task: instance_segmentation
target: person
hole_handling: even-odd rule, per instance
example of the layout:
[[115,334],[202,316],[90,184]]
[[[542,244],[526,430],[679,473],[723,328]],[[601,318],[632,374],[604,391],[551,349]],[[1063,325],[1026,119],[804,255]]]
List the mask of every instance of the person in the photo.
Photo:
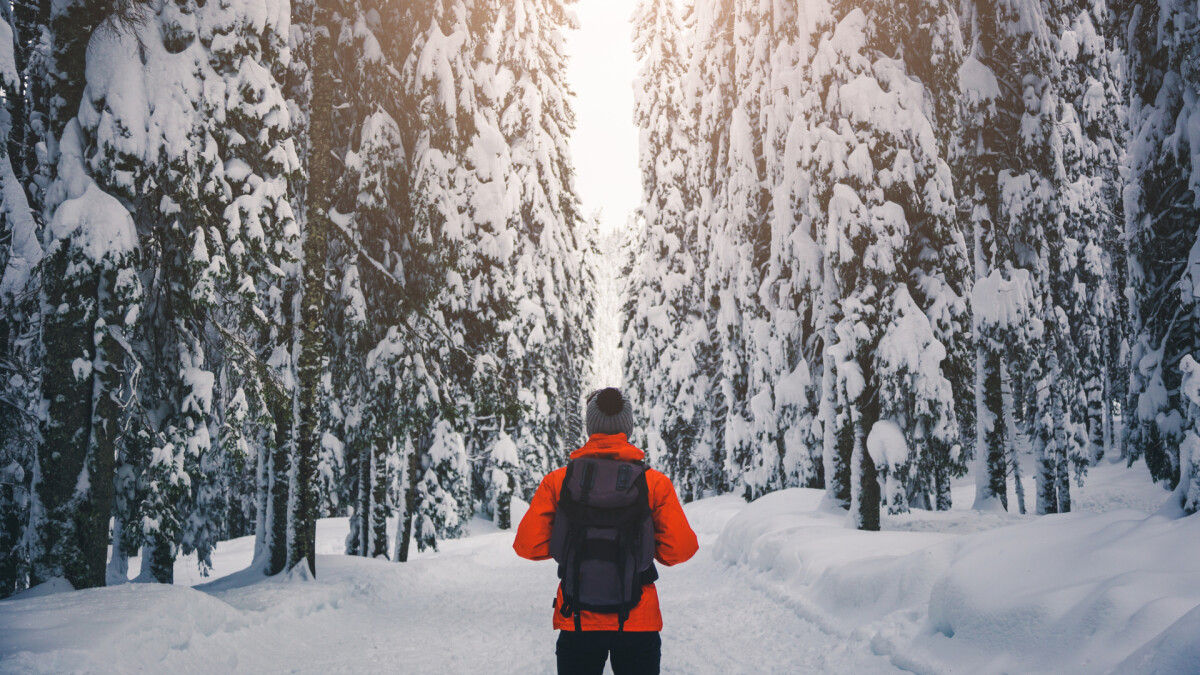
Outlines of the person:
[[[658,674],[660,666],[662,618],[654,580],[658,576],[647,552],[646,568],[639,577],[640,600],[632,591],[624,608],[616,612],[594,611],[571,606],[579,601],[580,575],[580,563],[574,563],[574,578],[569,565],[565,563],[570,535],[555,536],[555,522],[561,505],[565,512],[579,495],[572,492],[583,489],[582,503],[588,504],[588,489],[610,476],[623,475],[626,485],[616,488],[633,494],[629,479],[641,489],[640,477],[644,475],[644,501],[649,507],[649,518],[645,520],[644,531],[653,528],[653,560],[669,567],[687,561],[698,551],[698,543],[668,476],[644,466],[645,453],[628,442],[634,425],[631,405],[616,387],[593,392],[587,400],[586,425],[589,438],[584,446],[570,454],[571,463],[548,474],[541,482],[517,530],[513,547],[518,556],[531,560],[558,559],[560,583],[554,602],[553,627],[559,631],[556,647],[558,674],[599,675],[610,656],[614,675]],[[589,478],[587,464],[603,465]],[[645,539],[636,534],[630,538],[639,549]],[[584,468],[571,477],[574,464],[584,464]],[[573,577],[575,586],[565,595],[564,588]],[[617,469],[606,474],[603,466],[611,465]]]

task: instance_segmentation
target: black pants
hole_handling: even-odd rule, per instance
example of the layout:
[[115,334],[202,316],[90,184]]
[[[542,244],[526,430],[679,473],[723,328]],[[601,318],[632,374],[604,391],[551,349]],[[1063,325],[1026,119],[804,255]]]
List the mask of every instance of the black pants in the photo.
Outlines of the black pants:
[[656,675],[660,672],[661,642],[660,632],[576,631],[560,631],[556,647],[558,675],[601,675],[607,658],[611,652],[613,675]]

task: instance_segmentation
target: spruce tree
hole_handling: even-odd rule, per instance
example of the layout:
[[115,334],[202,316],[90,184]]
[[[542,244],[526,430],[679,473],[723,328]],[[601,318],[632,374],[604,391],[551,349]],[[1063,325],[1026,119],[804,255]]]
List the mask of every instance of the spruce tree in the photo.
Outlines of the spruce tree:
[[303,270],[299,323],[299,355],[296,369],[298,405],[297,427],[291,468],[294,484],[291,488],[288,570],[306,560],[310,574],[316,575],[315,545],[317,508],[317,464],[323,428],[322,406],[319,397],[325,361],[328,357],[324,319],[326,307],[326,270],[333,204],[334,176],[332,161],[334,87],[331,2],[316,1],[307,3],[297,1],[295,8],[301,19],[296,24],[311,30],[311,92],[306,129],[309,146],[307,154],[304,215]]
[[[951,312],[962,302],[958,290],[945,279],[956,279],[967,259],[964,240],[956,225],[954,188],[944,152],[949,144],[935,132],[937,100],[947,100],[946,77],[937,78],[905,59],[892,58],[898,44],[917,40],[933,26],[953,26],[953,12],[945,5],[910,12],[906,5],[834,6],[834,15],[845,13],[816,49],[810,77],[820,106],[810,120],[808,166],[812,178],[807,209],[814,221],[825,254],[822,303],[825,381],[823,387],[826,452],[838,453],[826,475],[829,498],[844,504],[847,497],[855,524],[862,529],[878,529],[879,488],[875,471],[886,468],[890,484],[907,486],[888,495],[889,510],[907,511],[910,495],[948,492],[948,474],[957,461],[959,429],[954,407],[954,389],[945,372],[947,351],[939,337],[958,338],[962,319],[936,321],[937,312]],[[896,426],[911,452],[876,454],[863,447],[877,422]],[[956,60],[956,32],[948,31],[934,59],[952,71]],[[935,315],[934,321],[914,298],[920,296]],[[928,86],[917,75],[929,77]]]
[[42,373],[41,397],[50,403],[41,419],[37,457],[33,458],[31,493],[33,539],[31,584],[64,575],[75,587],[103,586],[113,492],[111,477],[116,455],[116,435],[122,411],[116,402],[137,359],[128,353],[126,328],[133,329],[142,288],[135,274],[138,244],[126,211],[89,178],[83,153],[87,143],[80,126],[71,122],[84,91],[84,54],[93,30],[109,16],[106,4],[81,2],[42,6],[20,26],[28,35],[41,33],[44,40],[41,54],[29,57],[27,112],[32,129],[49,141],[48,151],[39,155],[33,204],[49,219],[46,256],[40,261],[38,277],[52,280],[41,288]]
[[76,589],[105,585],[109,519],[113,506],[113,473],[122,414],[121,407],[136,361],[126,348],[138,314],[142,288],[136,269],[139,253],[133,222],[125,208],[88,176],[83,153],[85,141],[78,123],[69,124],[60,143],[59,178],[53,198],[59,203],[48,226],[51,239],[42,264],[44,278],[51,280],[42,289],[42,320],[45,352],[43,394],[49,405],[40,429],[42,442],[35,460],[33,481],[36,536],[33,582],[64,576]]
[[703,488],[693,460],[700,432],[703,393],[696,377],[698,350],[702,347],[704,324],[697,305],[699,294],[698,240],[692,219],[695,204],[687,185],[686,156],[690,143],[682,86],[683,71],[687,61],[679,18],[674,2],[641,2],[634,13],[634,49],[642,65],[636,85],[635,121],[640,128],[643,205],[641,209],[642,232],[637,246],[638,254],[627,294],[627,327],[624,339],[625,372],[632,400],[639,402],[635,412],[650,461],[668,473],[680,488],[687,502]]
[[1196,303],[1192,253],[1197,237],[1196,223],[1200,213],[1200,171],[1195,165],[1195,138],[1178,125],[1182,120],[1195,119],[1198,86],[1195,80],[1197,7],[1170,0],[1123,3],[1120,9],[1127,77],[1130,144],[1127,157],[1128,182],[1124,195],[1131,323],[1130,381],[1123,408],[1128,462],[1144,458],[1154,480],[1175,487],[1181,480],[1181,448],[1188,408],[1181,391],[1183,358],[1200,350]]
[[[976,286],[972,310],[978,314],[1006,304],[990,292],[1008,283],[1030,290],[1013,313],[997,315],[990,332],[982,327],[976,331],[976,429],[977,485],[976,508],[983,508],[995,498],[1006,506],[1007,473],[1012,462],[1009,419],[1027,419],[1039,462],[1040,484],[1055,488],[1058,468],[1067,456],[1062,437],[1067,418],[1051,411],[1057,400],[1046,394],[1056,378],[1074,376],[1050,361],[1063,362],[1065,353],[1048,356],[1054,347],[1066,348],[1065,341],[1053,339],[1055,326],[1046,322],[1056,316],[1050,241],[1061,242],[1055,216],[1057,201],[1054,179],[1053,114],[1057,99],[1051,76],[1056,68],[1050,29],[1044,8],[1037,4],[1016,6],[984,0],[963,4],[963,25],[969,27],[967,55],[958,74],[964,91],[962,114],[963,141],[958,154],[958,175],[962,177],[962,199],[971,206],[968,214],[972,232]],[[1017,411],[1007,411],[1001,385],[1011,377]]]
[[503,89],[495,96],[500,134],[507,144],[511,164],[508,232],[524,234],[515,238],[511,256],[512,326],[503,355],[504,377],[515,390],[522,411],[518,422],[508,429],[520,452],[526,498],[531,497],[538,478],[561,464],[582,439],[584,383],[590,381],[591,339],[590,313],[594,286],[584,263],[586,242],[567,145],[574,122],[565,70],[564,31],[574,26],[569,0],[500,2],[496,27],[504,29],[496,46],[496,61],[506,74]]
[[[136,487],[122,477],[122,538],[143,546],[144,575],[170,582],[176,554],[195,551],[203,569],[208,567],[211,549],[230,529],[227,517],[242,523],[249,521],[248,501],[239,472],[250,446],[265,447],[272,428],[286,434],[291,408],[286,383],[292,381],[285,307],[294,293],[295,245],[299,234],[287,201],[287,176],[298,167],[279,84],[287,54],[278,11],[261,14],[242,8],[167,2],[125,28],[100,31],[91,42],[89,57],[103,60],[109,68],[89,71],[88,90],[78,117],[82,131],[97,142],[88,145],[88,168],[101,188],[116,196],[134,219],[141,248],[147,300],[132,347],[145,365],[128,411],[130,435],[121,475],[138,474]],[[286,525],[287,469],[277,463],[274,490],[283,508],[273,520],[260,508],[265,522]],[[272,400],[281,420],[269,420]],[[159,67],[146,69],[144,59],[153,59]],[[124,527],[136,522],[140,533]]]
[[1112,439],[1104,426],[1111,413],[1113,370],[1119,366],[1111,360],[1106,334],[1120,321],[1118,296],[1123,295],[1118,268],[1124,268],[1124,256],[1114,254],[1112,242],[1119,233],[1119,163],[1122,155],[1121,98],[1117,87],[1114,32],[1111,13],[1083,0],[1059,9],[1058,57],[1061,62],[1057,84],[1060,102],[1058,127],[1062,140],[1062,165],[1059,188],[1065,217],[1063,308],[1070,328],[1071,350],[1078,365],[1082,408],[1075,412],[1087,439],[1086,459],[1093,462],[1103,458]]
[[695,130],[693,149],[688,158],[688,185],[696,204],[694,224],[698,245],[698,278],[701,288],[697,302],[704,320],[705,341],[700,345],[697,372],[707,388],[705,422],[698,448],[702,454],[694,460],[702,476],[698,482],[706,489],[724,492],[733,488],[728,481],[725,436],[728,400],[722,393],[728,385],[721,364],[721,344],[717,335],[720,305],[719,286],[713,259],[713,251],[733,244],[719,235],[723,226],[720,211],[725,199],[732,113],[736,100],[731,77],[734,67],[733,29],[734,11],[732,0],[697,0],[684,20],[690,27],[689,47],[690,59],[684,79],[684,88]]
[[767,3],[762,12],[770,17],[770,62],[763,113],[765,162],[770,198],[770,255],[760,293],[770,315],[771,337],[770,349],[758,353],[773,382],[773,421],[782,458],[783,483],[789,486],[824,487],[822,444],[817,421],[820,384],[814,310],[819,299],[820,257],[803,204],[808,177],[796,169],[798,151],[806,134],[810,99],[806,99],[808,25],[802,25],[808,10],[786,4]]
[[0,71],[0,91],[4,100],[0,110],[0,282],[0,599],[26,588],[29,574],[29,553],[26,535],[29,513],[33,458],[38,426],[35,405],[40,390],[37,328],[40,317],[37,292],[39,279],[33,275],[43,255],[40,239],[40,220],[26,194],[26,160],[31,155],[21,142],[29,133],[22,80],[29,58],[29,45],[21,42],[20,24],[11,6],[0,7],[0,61],[6,65]]
[[1180,481],[1172,498],[1182,509],[1183,513],[1190,515],[1200,511],[1200,427],[1197,422],[1200,418],[1200,365],[1189,354],[1183,356],[1180,363],[1181,377],[1181,393],[1188,407],[1185,429],[1183,433],[1184,439],[1180,446]]

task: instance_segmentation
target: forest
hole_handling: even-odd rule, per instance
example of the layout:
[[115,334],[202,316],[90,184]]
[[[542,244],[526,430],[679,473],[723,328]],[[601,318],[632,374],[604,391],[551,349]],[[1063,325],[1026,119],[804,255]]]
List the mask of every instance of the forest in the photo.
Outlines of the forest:
[[619,269],[623,385],[635,404],[635,442],[688,501],[731,492],[750,500],[788,487],[819,488],[860,530],[879,530],[882,513],[951,508],[950,481],[974,473],[976,510],[1026,509],[1021,474],[1036,476],[1036,513],[1070,512],[1072,490],[1100,460],[1143,461],[1187,514],[1200,509],[1200,278],[1200,9],[1177,0],[895,0],[640,0],[631,21],[640,70],[632,113],[640,131],[643,202],[632,226],[606,236],[580,206],[568,140],[575,124],[564,40],[577,23],[570,0],[11,0],[0,7],[0,598],[61,576],[77,589],[137,580],[172,583],[176,558],[193,554],[204,569],[219,541],[254,535],[253,567],[270,576],[303,565],[316,574],[316,520],[349,517],[346,554],[399,561],[461,535],[474,514],[511,528],[513,507],[583,442],[582,404],[593,377],[605,271]]

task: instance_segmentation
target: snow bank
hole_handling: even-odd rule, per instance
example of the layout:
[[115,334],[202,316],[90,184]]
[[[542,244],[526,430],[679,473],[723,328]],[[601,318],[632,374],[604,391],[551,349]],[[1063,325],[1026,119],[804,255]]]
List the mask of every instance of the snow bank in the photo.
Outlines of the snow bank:
[[[181,651],[198,638],[232,630],[245,625],[238,611],[207,594],[183,587],[157,584],[129,584],[116,587],[93,589],[0,603],[0,670],[13,673],[131,671],[164,661],[172,651]],[[210,664],[222,671],[236,666],[237,656],[229,653],[227,662]]]
[[[512,554],[512,531],[500,532],[489,521],[471,520],[472,537],[448,542],[440,553],[422,552],[406,565],[341,555],[348,529],[347,518],[321,519],[317,527],[318,577],[314,581],[282,576],[266,578],[249,566],[253,551],[253,537],[223,542],[212,555],[216,580],[193,588],[181,584],[198,582],[194,556],[182,558],[175,568],[180,585],[137,583],[71,592],[65,583],[49,585],[53,595],[23,594],[0,602],[0,673],[118,673],[407,672],[428,673],[477,672],[548,673],[553,662],[553,640],[547,603],[556,582],[554,564],[532,564]],[[528,506],[514,499],[514,516]],[[504,662],[497,667],[496,654],[504,654]]]
[[1050,517],[972,537],[938,581],[928,603],[929,620],[915,644],[917,651],[958,667],[985,657],[988,672],[1046,670],[1079,672],[1109,670],[1200,604],[1200,519],[1171,520],[1134,511],[1120,511],[1103,514],[1072,514]]
[[1148,673],[1186,673],[1195,671],[1200,663],[1200,606],[1190,612],[1153,640],[1149,642],[1131,655],[1114,671],[1114,675],[1132,675]]
[[62,577],[54,577],[46,581],[23,591],[10,596],[9,600],[22,600],[43,597],[60,593],[69,592],[75,590],[74,586],[66,579]]
[[949,562],[955,536],[937,532],[886,531],[873,534],[848,528],[845,512],[820,510],[824,491],[799,488],[771,493],[750,504],[731,518],[714,546],[714,555],[756,577],[763,587],[786,598],[801,613],[835,633],[851,634],[860,622],[878,619],[896,610],[913,608],[927,601],[938,570]]
[[[1124,672],[1193,673],[1200,643],[1200,517],[1174,519],[1130,509],[1029,518],[1005,527],[957,535],[941,532],[903,532],[898,530],[957,529],[962,519],[999,524],[992,514],[929,514],[922,512],[885,518],[883,533],[848,530],[844,514],[818,511],[819,491],[791,490],[771,494],[751,504],[731,519],[718,541],[714,555],[754,578],[759,587],[781,594],[793,607],[835,634],[868,640],[878,653],[891,655],[893,665],[918,672],[1002,673],[1007,672],[1106,672],[1119,667]],[[1120,481],[1122,468],[1104,467],[1100,477]]]

